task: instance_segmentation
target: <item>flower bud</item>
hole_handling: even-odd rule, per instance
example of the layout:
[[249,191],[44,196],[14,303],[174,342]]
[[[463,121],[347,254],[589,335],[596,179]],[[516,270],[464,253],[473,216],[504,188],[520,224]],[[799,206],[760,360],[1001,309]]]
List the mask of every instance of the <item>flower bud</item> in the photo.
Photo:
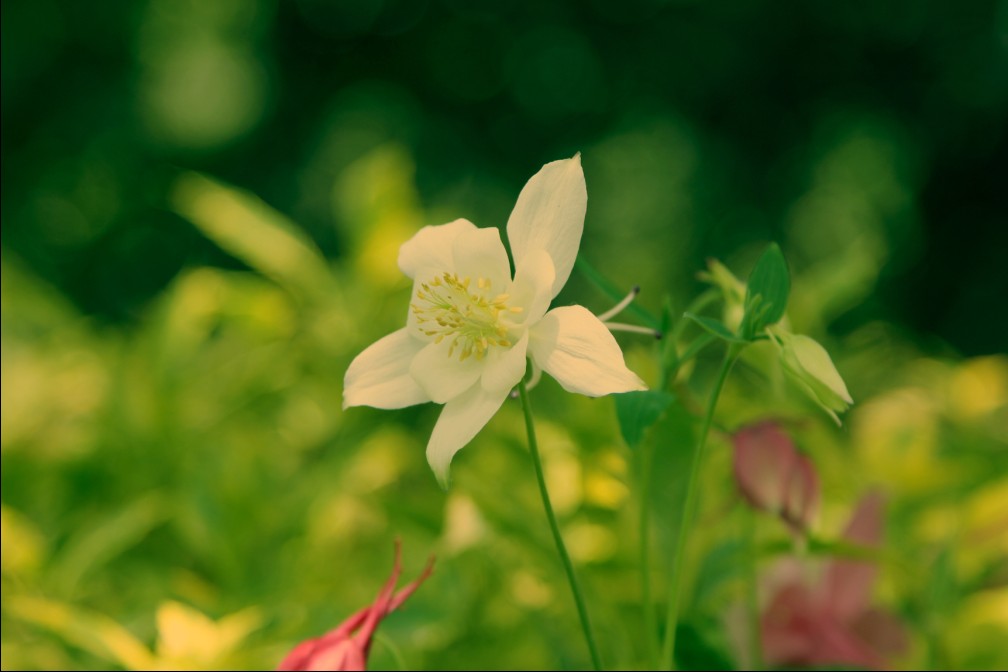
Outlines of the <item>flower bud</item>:
[[295,647],[280,663],[277,670],[365,670],[373,634],[383,618],[396,609],[409,597],[430,574],[433,568],[433,557],[419,577],[398,592],[394,592],[401,571],[400,560],[400,548],[397,541],[394,565],[392,573],[373,604],[358,611],[334,629],[320,637],[304,641]]
[[797,451],[789,437],[774,422],[764,422],[741,429],[734,436],[733,470],[740,492],[752,506],[779,516],[784,522],[798,532],[808,528],[817,508],[819,495],[819,482],[811,461]]
[[838,412],[845,411],[853,402],[844,383],[826,350],[817,342],[808,336],[792,334],[780,329],[773,329],[771,333],[772,339],[778,347],[786,373],[821,407],[839,424]]

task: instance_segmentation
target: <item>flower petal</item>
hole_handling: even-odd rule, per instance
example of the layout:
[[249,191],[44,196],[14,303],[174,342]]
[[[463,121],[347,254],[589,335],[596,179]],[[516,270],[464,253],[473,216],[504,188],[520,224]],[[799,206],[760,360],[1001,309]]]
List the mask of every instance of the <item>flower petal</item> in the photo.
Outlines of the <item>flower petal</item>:
[[811,460],[806,456],[796,452],[790,469],[785,480],[785,486],[783,507],[780,513],[783,520],[797,530],[809,529],[819,504],[820,487],[817,473]]
[[584,307],[575,305],[557,308],[550,311],[530,330],[530,350],[534,361],[558,381],[565,390],[590,396],[601,396],[606,394],[647,389],[643,381],[626,367],[620,348],[604,324]]
[[493,392],[503,389],[509,391],[518,383],[525,374],[526,366],[526,356],[529,338],[527,330],[516,344],[509,349],[493,348],[488,354],[486,367],[482,375],[481,384],[486,391]]
[[416,382],[409,372],[411,362],[425,344],[412,338],[404,328],[387,335],[364,350],[352,361],[345,374],[343,397],[343,408],[364,405],[385,409],[394,409],[426,402],[431,399]]
[[[869,608],[873,585],[878,571],[875,563],[835,559],[826,567],[824,579],[825,598],[830,609],[840,619],[848,621]],[[865,546],[877,546],[881,543],[882,535],[884,501],[880,492],[871,492],[862,499],[850,520],[843,536],[846,541]]]
[[555,277],[552,287],[552,296],[556,296],[567,281],[575,261],[583,229],[587,203],[586,187],[579,153],[572,158],[548,163],[530,179],[520,193],[507,225],[507,232],[516,266],[520,266],[532,250],[544,250],[549,254],[555,267]]
[[553,296],[552,288],[555,277],[554,267],[551,257],[544,250],[533,250],[528,254],[517,268],[514,280],[509,291],[510,297],[510,305],[522,308],[522,312],[514,315],[514,321],[519,324],[535,325],[542,317],[548,308]]
[[446,404],[435,426],[427,447],[427,459],[438,481],[443,488],[447,488],[450,464],[453,456],[471,440],[486,424],[502,405],[509,393],[509,388],[489,391],[480,385],[476,385],[460,396],[452,400]]
[[[511,278],[511,271],[507,253],[501,240],[499,230],[495,228],[478,228],[471,230],[461,231],[452,243],[453,265],[454,271],[463,279],[468,278],[475,281],[480,277],[489,280],[490,284],[486,291],[491,297],[504,292]],[[478,287],[470,286],[470,291],[475,291]]]
[[445,403],[463,393],[477,382],[486,367],[485,361],[479,360],[475,356],[469,357],[464,361],[460,361],[458,351],[449,356],[449,350],[452,346],[450,338],[438,343],[429,343],[415,356],[409,368],[409,373],[431,400],[437,403]]
[[775,513],[782,509],[786,496],[786,479],[796,456],[796,449],[790,439],[775,422],[764,422],[739,430],[734,436],[733,468],[736,481],[741,493],[752,506]]
[[909,639],[907,630],[903,623],[893,615],[875,608],[871,608],[858,615],[851,627],[870,648],[887,658],[896,656],[904,652],[909,647]]
[[398,265],[406,276],[413,278],[425,268],[436,274],[454,270],[452,251],[454,241],[461,233],[476,230],[475,225],[464,219],[458,219],[447,224],[423,227],[400,247]]

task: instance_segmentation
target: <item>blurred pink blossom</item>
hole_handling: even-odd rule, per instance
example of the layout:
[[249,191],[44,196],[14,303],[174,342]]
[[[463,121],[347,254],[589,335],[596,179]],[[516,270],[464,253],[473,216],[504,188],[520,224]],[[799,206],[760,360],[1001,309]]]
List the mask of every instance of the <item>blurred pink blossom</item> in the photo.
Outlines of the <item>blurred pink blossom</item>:
[[394,592],[401,572],[400,555],[400,544],[396,541],[394,566],[391,575],[373,603],[355,613],[334,629],[320,637],[304,641],[295,647],[280,663],[277,670],[365,670],[372,637],[382,619],[400,606],[433,571],[433,557],[419,577],[398,592]]
[[797,450],[791,440],[776,423],[768,421],[742,428],[733,437],[734,446],[733,467],[735,478],[742,495],[754,507],[776,514],[797,532],[808,528],[819,504],[819,481],[811,461]]
[[[846,664],[875,669],[886,668],[886,660],[899,653],[906,647],[906,634],[902,625],[894,616],[871,606],[871,594],[877,571],[874,563],[835,558],[827,564],[818,582],[807,582],[798,563],[789,560],[779,565],[774,588],[761,619],[761,637],[764,659],[768,665],[809,666]],[[881,494],[873,493],[863,498],[848,524],[843,539],[864,546],[876,546],[881,542],[883,501]]]

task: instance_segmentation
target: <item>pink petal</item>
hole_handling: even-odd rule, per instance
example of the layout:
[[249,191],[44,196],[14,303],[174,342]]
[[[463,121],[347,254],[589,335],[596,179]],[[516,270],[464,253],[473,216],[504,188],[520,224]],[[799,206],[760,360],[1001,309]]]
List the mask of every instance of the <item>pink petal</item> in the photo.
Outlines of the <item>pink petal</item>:
[[433,556],[419,577],[396,593],[395,586],[401,573],[400,545],[397,539],[393,570],[373,603],[355,613],[331,631],[320,637],[308,640],[296,646],[280,663],[277,670],[364,670],[373,634],[383,618],[401,605],[433,571]]
[[395,586],[401,573],[401,545],[396,539],[395,548],[394,564],[391,574],[374,602],[368,610],[360,629],[353,635],[353,639],[365,654],[368,652],[373,634],[379,623],[391,610],[391,602],[394,596]]
[[[832,613],[845,622],[849,622],[869,607],[873,583],[877,574],[877,568],[875,563],[834,558],[826,568],[823,583],[825,601]],[[876,546],[880,544],[882,535],[884,499],[879,492],[872,492],[862,498],[844,533],[844,539],[850,542],[866,546]]]
[[300,643],[281,661],[277,668],[278,671],[285,671],[302,670],[307,669],[309,662],[319,643],[319,639],[311,639]]
[[884,662],[856,632],[848,628],[822,605],[810,589],[800,584],[792,584],[784,587],[775,594],[761,619],[761,638],[764,659],[768,664],[776,666],[803,666],[849,664],[871,668],[882,667]]
[[811,461],[804,455],[796,453],[785,479],[783,508],[782,506],[781,517],[796,530],[806,530],[810,525],[818,506],[820,488],[817,474]]
[[873,649],[885,657],[893,657],[902,653],[909,647],[909,639],[907,631],[903,623],[894,616],[878,609],[872,608],[860,614],[852,625],[853,630]]
[[780,511],[784,501],[784,478],[794,459],[796,451],[789,437],[774,422],[764,422],[743,428],[734,435],[734,452],[733,467],[736,480],[742,494],[754,507],[773,512]]
[[774,594],[761,619],[761,642],[765,661],[772,665],[799,665],[808,663],[813,657],[816,644],[813,636],[815,601],[809,590],[801,584],[791,584],[783,587]]
[[854,632],[830,614],[820,611],[820,617],[812,621],[813,630],[812,635],[815,641],[812,658],[807,663],[814,665],[838,665],[849,664],[872,669],[880,669],[885,667],[885,661],[864,641]]

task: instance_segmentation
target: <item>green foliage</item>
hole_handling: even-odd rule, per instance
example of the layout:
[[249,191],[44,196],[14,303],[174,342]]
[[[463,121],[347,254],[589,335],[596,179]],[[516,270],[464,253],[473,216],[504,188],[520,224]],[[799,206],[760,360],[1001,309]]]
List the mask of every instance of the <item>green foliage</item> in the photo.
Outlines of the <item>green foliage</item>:
[[752,270],[747,282],[743,317],[739,332],[744,340],[751,340],[765,328],[778,322],[784,315],[790,290],[790,274],[782,252],[776,243],[771,243],[763,253]]
[[732,332],[723,323],[711,318],[687,312],[684,317],[698,325],[710,334],[728,343],[743,344],[748,343],[748,339],[742,338]]
[[621,433],[625,442],[632,448],[637,447],[641,440],[645,431],[655,423],[674,400],[674,396],[668,392],[648,390],[625,393],[613,396]]
[[[811,565],[839,556],[874,561],[880,578],[873,599],[905,623],[911,646],[894,667],[1005,669],[1008,604],[1004,504],[1008,499],[1006,312],[990,307],[1003,294],[1003,186],[997,178],[1008,106],[997,3],[792,3],[778,12],[767,3],[605,4],[539,10],[444,3],[3,2],[3,198],[0,440],[2,669],[272,668],[295,643],[323,633],[372,600],[391,568],[393,539],[403,540],[404,576],[415,575],[433,552],[436,572],[407,605],[383,622],[370,659],[375,669],[580,668],[587,662],[536,496],[516,404],[509,403],[456,459],[452,489],[442,494],[423,457],[438,408],[341,411],[343,373],[356,352],[402,324],[409,285],[396,268],[397,247],[420,227],[461,217],[501,227],[530,168],[582,150],[590,197],[582,259],[556,306],[578,301],[599,314],[636,284],[644,288],[626,320],[665,332],[663,363],[651,337],[616,334],[631,367],[654,388],[664,363],[668,388],[610,399],[572,398],[546,379],[533,392],[547,479],[607,660],[625,670],[647,664],[635,539],[640,482],[649,482],[654,602],[661,612],[702,405],[724,344],[753,339],[733,371],[713,421],[677,650],[681,667],[721,669],[740,666],[731,617],[745,597],[738,496],[731,478],[729,434],[742,424],[771,417],[787,425],[824,480],[822,508],[800,557]],[[886,544],[870,550],[839,541],[846,515],[870,485],[887,493]],[[708,255],[723,294],[738,291],[731,269],[752,267],[741,312],[713,302],[681,315]],[[767,518],[756,529],[760,572],[796,550],[788,529]],[[821,345],[822,353],[801,340],[784,366],[771,333],[786,326]],[[839,429],[808,402],[839,412],[855,399]],[[652,460],[642,475],[631,466],[646,452]]]

